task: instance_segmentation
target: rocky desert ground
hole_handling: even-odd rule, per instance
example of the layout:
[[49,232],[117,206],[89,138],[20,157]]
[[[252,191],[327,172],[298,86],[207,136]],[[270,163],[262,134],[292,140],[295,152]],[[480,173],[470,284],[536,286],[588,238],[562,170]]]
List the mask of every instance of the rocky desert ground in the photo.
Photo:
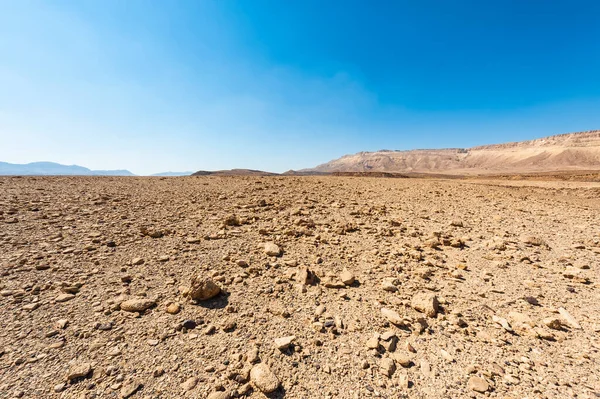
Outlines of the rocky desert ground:
[[204,176],[175,178],[99,177],[1,177],[0,186],[0,398],[371,398],[599,398],[600,394],[600,184],[579,182],[491,181],[325,177]]

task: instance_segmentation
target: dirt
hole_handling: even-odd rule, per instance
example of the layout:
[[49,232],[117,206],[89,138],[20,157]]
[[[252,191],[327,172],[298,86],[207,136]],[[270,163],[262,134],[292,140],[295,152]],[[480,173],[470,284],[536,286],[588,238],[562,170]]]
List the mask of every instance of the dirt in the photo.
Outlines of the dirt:
[[175,178],[59,177],[0,178],[0,397],[47,398],[391,398],[592,398],[600,396],[600,216],[599,190],[596,183],[488,180],[385,179],[349,177],[304,177],[204,176]]

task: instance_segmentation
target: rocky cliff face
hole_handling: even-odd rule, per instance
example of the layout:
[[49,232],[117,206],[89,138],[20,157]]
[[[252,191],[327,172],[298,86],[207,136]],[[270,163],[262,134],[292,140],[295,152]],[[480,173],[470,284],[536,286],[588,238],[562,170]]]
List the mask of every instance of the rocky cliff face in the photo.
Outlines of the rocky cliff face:
[[494,173],[519,173],[549,171],[600,170],[600,130],[586,132],[563,134],[527,141],[474,147],[467,149],[446,149],[364,152],[345,156],[318,166],[310,171],[325,172],[378,172],[471,174]]

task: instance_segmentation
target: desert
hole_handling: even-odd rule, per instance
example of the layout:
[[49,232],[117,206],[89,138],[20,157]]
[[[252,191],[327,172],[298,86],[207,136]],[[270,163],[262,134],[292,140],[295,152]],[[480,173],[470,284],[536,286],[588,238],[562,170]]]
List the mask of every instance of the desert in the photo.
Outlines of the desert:
[[481,398],[591,398],[600,396],[600,296],[598,288],[600,257],[600,182],[416,178],[397,179],[333,176],[57,177],[0,177],[0,313],[4,317],[0,334],[0,393],[6,398],[364,398]]

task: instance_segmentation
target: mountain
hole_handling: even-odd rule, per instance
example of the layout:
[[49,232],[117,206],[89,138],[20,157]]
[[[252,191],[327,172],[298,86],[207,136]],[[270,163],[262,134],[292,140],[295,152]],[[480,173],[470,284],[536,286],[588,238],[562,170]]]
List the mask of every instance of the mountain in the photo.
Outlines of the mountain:
[[189,171],[187,172],[166,172],[158,173],[150,175],[150,176],[159,177],[169,177],[184,176],[188,176],[193,174],[194,173]]
[[134,174],[127,170],[93,170],[77,165],[66,165],[50,162],[36,162],[25,164],[13,164],[4,162],[0,162],[0,175],[55,175],[100,176],[104,175],[109,176],[134,176]]
[[362,152],[351,155],[347,155],[310,169],[301,170],[296,173],[303,174],[321,172],[327,173],[340,172],[373,172],[466,174],[519,173],[562,171],[587,171],[600,170],[600,130],[563,134],[527,141],[481,146],[469,148],[425,149],[402,151],[383,150],[375,152]]

